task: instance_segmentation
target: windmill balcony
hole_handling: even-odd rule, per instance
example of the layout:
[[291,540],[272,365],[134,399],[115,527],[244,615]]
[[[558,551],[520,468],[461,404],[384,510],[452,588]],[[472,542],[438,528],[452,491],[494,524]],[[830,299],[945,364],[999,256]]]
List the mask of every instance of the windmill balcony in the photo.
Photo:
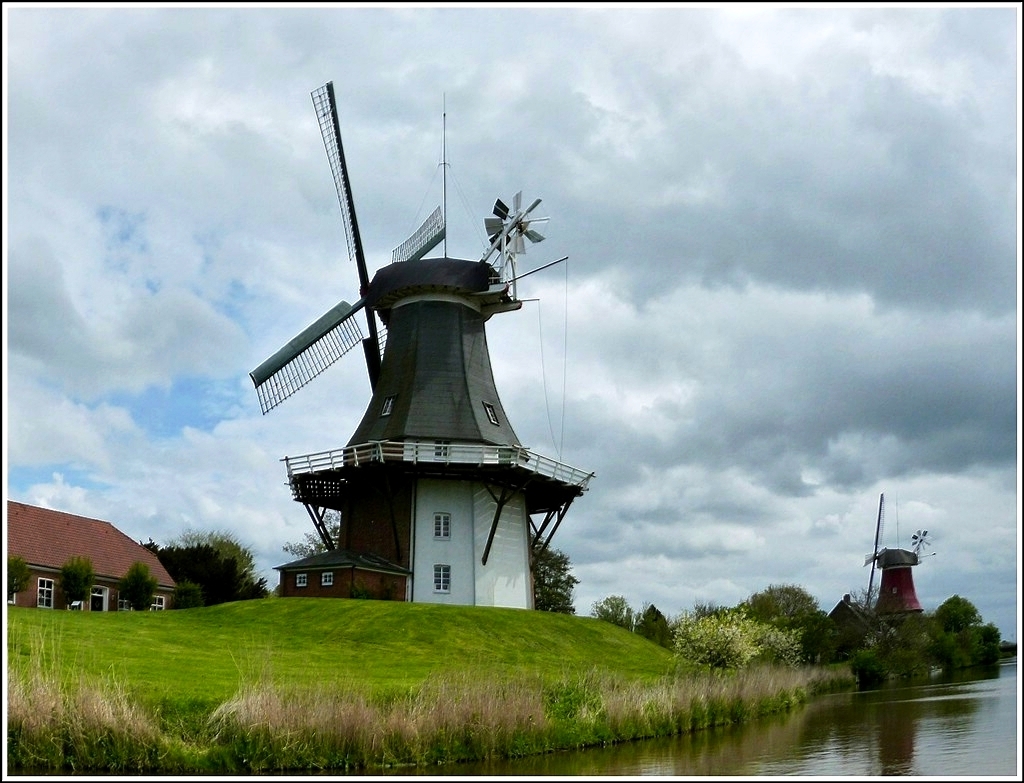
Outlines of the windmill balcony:
[[594,475],[533,452],[522,447],[475,443],[396,441],[375,441],[328,451],[284,458],[290,480],[295,476],[337,471],[372,463],[404,463],[412,465],[437,466],[443,465],[512,468],[546,478],[585,491],[590,480]]

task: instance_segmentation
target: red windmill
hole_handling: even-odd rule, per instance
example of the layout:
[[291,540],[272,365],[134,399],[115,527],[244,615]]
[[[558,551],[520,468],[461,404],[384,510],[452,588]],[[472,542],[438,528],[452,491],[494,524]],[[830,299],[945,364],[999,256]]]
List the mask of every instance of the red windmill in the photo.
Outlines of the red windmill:
[[884,492],[880,497],[874,552],[866,556],[865,565],[871,562],[872,568],[868,591],[869,601],[872,594],[875,566],[881,569],[881,579],[875,608],[877,612],[886,613],[919,612],[924,611],[915,592],[911,568],[919,564],[922,549],[930,544],[927,530],[917,530],[912,537],[912,550],[898,548],[894,549],[878,548],[879,540],[884,522]]

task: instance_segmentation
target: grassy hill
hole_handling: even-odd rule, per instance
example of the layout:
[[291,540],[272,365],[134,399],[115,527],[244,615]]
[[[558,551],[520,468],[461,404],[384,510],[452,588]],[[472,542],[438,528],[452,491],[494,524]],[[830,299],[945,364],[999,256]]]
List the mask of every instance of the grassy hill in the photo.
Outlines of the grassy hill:
[[637,635],[596,619],[516,609],[460,607],[359,600],[300,598],[268,598],[179,611],[91,613],[8,608],[8,665],[15,668],[30,661],[93,677],[111,676],[146,701],[189,696],[206,702],[230,699],[242,683],[269,676],[276,684],[301,685],[324,682],[356,684],[385,689],[416,685],[432,674],[479,672],[488,677],[526,673],[555,677],[595,669],[632,679],[657,678],[672,669],[671,653]]
[[334,599],[270,598],[181,611],[89,613],[7,607],[8,766],[28,771],[183,772],[245,772],[382,769],[525,755],[704,729],[790,709],[838,677],[832,672],[766,667],[725,677],[692,669],[679,672],[671,652],[641,637],[597,619],[523,610]]

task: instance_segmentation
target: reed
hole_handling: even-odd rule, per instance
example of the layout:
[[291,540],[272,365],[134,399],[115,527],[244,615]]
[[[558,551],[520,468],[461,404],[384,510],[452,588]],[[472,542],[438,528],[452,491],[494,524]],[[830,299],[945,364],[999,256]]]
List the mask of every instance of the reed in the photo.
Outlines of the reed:
[[836,677],[825,670],[764,667],[731,674],[693,673],[646,683],[623,680],[594,672],[546,683],[541,677],[491,682],[466,675],[436,677],[402,694],[391,692],[375,699],[365,693],[345,688],[281,689],[268,682],[250,684],[218,709],[210,719],[217,724],[220,747],[217,756],[217,770],[262,772],[295,769],[380,769],[503,758],[697,731],[792,709]]
[[14,667],[8,671],[7,703],[8,715],[8,763],[11,768],[34,769],[68,769],[75,771],[103,769],[115,772],[136,772],[157,769],[173,769],[179,765],[152,718],[130,695],[122,684],[111,678],[96,682],[85,677],[72,678],[61,674],[62,668],[42,663],[55,658],[42,652],[45,640],[36,643],[35,665]]

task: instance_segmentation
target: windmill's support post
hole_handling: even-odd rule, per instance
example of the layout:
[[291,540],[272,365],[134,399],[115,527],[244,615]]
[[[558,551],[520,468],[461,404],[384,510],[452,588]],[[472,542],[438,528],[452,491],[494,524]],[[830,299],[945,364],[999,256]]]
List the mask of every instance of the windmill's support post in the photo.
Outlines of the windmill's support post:
[[304,506],[313,522],[315,528],[325,546],[328,551],[332,551],[336,548],[336,544],[331,538],[326,524],[323,518],[323,514],[327,508],[313,506],[308,503],[303,503]]
[[557,515],[555,523],[547,537],[540,548],[546,548],[550,543],[554,535],[564,518],[572,501],[570,498],[559,508],[549,512],[541,529],[538,533],[534,543],[539,540],[543,532],[543,528],[547,526],[551,519],[553,514]]
[[502,489],[500,497],[495,497],[493,491],[488,487],[488,491],[494,499],[496,503],[493,519],[490,528],[487,540],[481,560],[481,565],[486,565],[490,551],[502,512],[505,505],[508,501],[518,490],[506,487]]

